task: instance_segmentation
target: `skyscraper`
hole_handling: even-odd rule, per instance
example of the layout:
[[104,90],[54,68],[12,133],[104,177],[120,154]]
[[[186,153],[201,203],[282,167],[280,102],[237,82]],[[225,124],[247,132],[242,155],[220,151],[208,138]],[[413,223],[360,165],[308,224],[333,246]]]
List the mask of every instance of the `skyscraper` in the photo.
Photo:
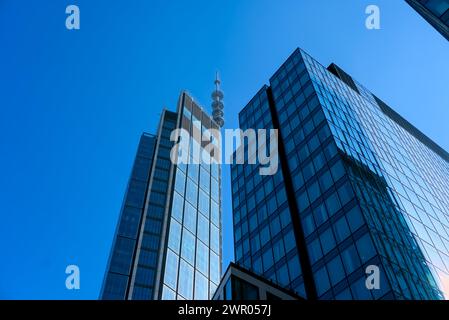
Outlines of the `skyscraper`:
[[[308,299],[440,299],[449,294],[449,154],[404,119],[335,64],[326,68],[298,48],[270,79],[270,86],[264,86],[239,114],[240,127],[244,130],[251,128],[279,129],[279,148],[280,168],[274,176],[260,176],[257,165],[235,164],[231,167],[235,251],[236,262],[245,268],[291,290]],[[379,286],[369,289],[365,282],[373,272],[379,275]]]
[[[194,133],[202,133],[209,129],[220,129],[214,120],[184,91],[180,96],[176,112],[163,111],[157,135],[143,134],[140,141],[130,180],[127,189],[101,293],[101,298],[118,300],[129,299],[141,300],[176,299],[211,299],[220,280],[221,270],[221,169],[217,163],[208,164],[191,161],[177,164],[170,159],[175,141],[171,141],[171,135],[174,129],[185,129],[190,133],[190,149],[203,150],[204,144],[195,137]],[[195,152],[189,152],[189,161],[195,156]]]
[[409,5],[413,8],[429,23],[437,30],[449,41],[449,0],[406,0]]

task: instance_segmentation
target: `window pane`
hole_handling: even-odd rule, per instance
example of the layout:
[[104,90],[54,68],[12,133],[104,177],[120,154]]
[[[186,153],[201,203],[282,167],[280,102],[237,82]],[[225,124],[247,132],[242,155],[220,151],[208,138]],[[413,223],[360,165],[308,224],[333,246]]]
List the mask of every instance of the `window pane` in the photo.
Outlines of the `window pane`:
[[178,267],[178,257],[171,250],[167,250],[167,255],[165,269],[164,283],[170,287],[174,290],[176,290],[177,277]]
[[204,245],[201,241],[197,241],[196,263],[196,265],[199,271],[203,273],[204,275],[208,276],[209,272],[209,251],[208,247]]
[[180,247],[181,233],[181,225],[178,223],[173,219],[171,219],[170,226],[170,231],[168,244],[169,248],[173,249],[175,252],[179,252]]
[[209,240],[209,221],[201,214],[199,214],[198,217],[198,235],[197,233],[198,238],[204,242],[206,244],[208,244]]
[[195,300],[207,300],[209,296],[208,284],[208,280],[202,275],[198,272],[196,272],[195,275]]
[[186,263],[185,261],[181,260],[179,274],[179,294],[181,294],[185,299],[189,299],[192,300],[193,298],[193,277],[194,275],[193,268]]
[[183,229],[182,244],[182,257],[187,261],[193,265],[194,263],[195,251],[194,253],[195,247],[195,238],[190,232],[185,229]]

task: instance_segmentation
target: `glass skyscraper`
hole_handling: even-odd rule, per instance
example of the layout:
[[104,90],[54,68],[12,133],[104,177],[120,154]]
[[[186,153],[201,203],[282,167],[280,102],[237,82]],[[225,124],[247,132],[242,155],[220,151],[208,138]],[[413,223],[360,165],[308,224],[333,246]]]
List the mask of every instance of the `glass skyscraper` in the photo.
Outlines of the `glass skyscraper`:
[[[270,86],[264,86],[238,115],[241,130],[252,128],[279,129],[279,171],[273,176],[259,176],[258,165],[235,164],[231,167],[235,251],[236,263],[308,299],[440,299],[449,297],[449,154],[437,145],[336,65],[326,68],[298,48],[270,79]],[[368,265],[378,267],[381,286],[377,289],[369,290],[366,285]]]
[[449,41],[449,0],[406,0],[408,4],[412,7],[426,20],[437,30]]
[[[212,297],[220,280],[221,272],[221,168],[211,160],[212,165],[192,161],[176,164],[172,162],[170,157],[175,141],[170,140],[173,130],[182,128],[188,131],[191,137],[189,141],[191,150],[203,150],[204,144],[196,139],[194,133],[202,133],[210,129],[220,129],[214,121],[187,93],[183,92],[179,99],[177,112],[163,111],[157,135],[142,135],[121,212],[105,277],[101,294],[102,299],[124,300],[195,299],[206,300]],[[195,157],[196,152],[189,152],[189,157]]]

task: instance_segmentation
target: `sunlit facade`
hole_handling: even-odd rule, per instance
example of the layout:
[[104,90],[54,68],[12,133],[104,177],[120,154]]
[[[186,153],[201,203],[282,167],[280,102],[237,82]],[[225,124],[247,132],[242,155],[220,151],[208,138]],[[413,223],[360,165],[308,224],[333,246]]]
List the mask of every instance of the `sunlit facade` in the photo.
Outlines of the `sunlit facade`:
[[[218,128],[210,116],[201,109],[187,93],[183,92],[179,99],[177,112],[163,111],[157,136],[143,135],[141,140],[115,238],[101,295],[101,299],[125,300],[174,300],[187,299],[207,300],[211,298],[219,283],[221,274],[221,170],[218,164],[208,164],[191,161],[177,164],[170,158],[175,141],[171,141],[171,136],[175,129],[184,128],[193,138],[193,132],[197,130],[200,134],[207,130]],[[202,151],[204,144],[192,138],[189,147]],[[188,156],[192,157],[197,153],[191,152]]]
[[[449,155],[336,65],[325,68],[304,52],[297,49],[270,80],[270,86],[265,86],[239,115],[241,128],[253,128],[261,125],[280,129],[279,153],[282,170],[272,178],[257,176],[248,165],[233,165],[232,170],[233,207],[236,261],[245,267],[309,299],[441,299],[448,293],[449,257]],[[380,271],[380,289],[370,290],[366,287],[366,268],[371,265],[378,266]],[[298,259],[299,263],[291,263],[292,259]]]

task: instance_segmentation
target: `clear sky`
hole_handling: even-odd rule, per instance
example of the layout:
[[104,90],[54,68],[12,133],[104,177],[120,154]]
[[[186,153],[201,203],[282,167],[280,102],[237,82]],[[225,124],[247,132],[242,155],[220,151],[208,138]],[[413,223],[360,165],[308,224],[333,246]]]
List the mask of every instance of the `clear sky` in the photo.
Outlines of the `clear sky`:
[[[402,0],[349,1],[319,0],[222,0],[187,1],[125,0],[38,0],[34,1],[0,0],[0,299],[96,299],[99,293],[123,196],[141,131],[155,132],[161,109],[165,107],[174,110],[180,91],[185,88],[208,110],[215,72],[220,69],[225,93],[227,128],[236,128],[238,112],[297,46],[301,47],[325,65],[335,62],[444,148],[449,150],[449,43]],[[229,174],[229,166],[223,172],[224,265],[233,258]],[[65,288],[65,267],[70,264],[79,265],[81,272],[81,290],[71,292]],[[65,7],[70,4],[77,4],[81,11],[81,30],[72,32],[65,28]],[[370,4],[379,5],[381,12],[381,30],[366,30],[365,25],[365,7]]]

